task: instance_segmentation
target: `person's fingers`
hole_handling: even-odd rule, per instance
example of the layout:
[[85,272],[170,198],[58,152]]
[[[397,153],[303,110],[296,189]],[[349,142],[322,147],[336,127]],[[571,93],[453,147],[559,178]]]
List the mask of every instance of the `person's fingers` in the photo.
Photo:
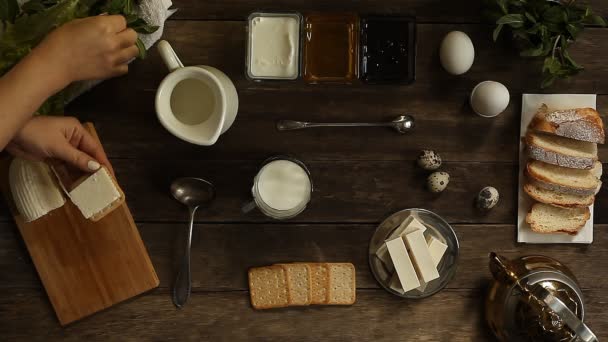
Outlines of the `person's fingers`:
[[[97,139],[96,139],[79,123],[77,128],[78,132],[74,134],[72,139],[70,140],[70,144],[71,144],[80,150],[94,158],[98,162],[104,166],[113,174],[113,169],[107,157],[103,148]],[[74,139],[75,136],[78,139]]]
[[127,23],[125,17],[121,15],[107,15],[103,16],[98,16],[99,20],[103,20],[105,26],[109,31],[110,32],[116,33],[121,32],[126,29],[127,25]]
[[138,55],[139,51],[138,47],[135,45],[131,45],[131,46],[118,52],[116,56],[116,65],[121,65],[127,63],[133,59]]
[[129,69],[128,64],[124,63],[126,64],[121,64],[116,66],[113,71],[111,75],[111,77],[116,77],[121,76],[127,74]]
[[63,142],[54,147],[52,152],[54,157],[64,161],[80,169],[81,170],[89,173],[98,170],[100,167],[100,163],[96,161],[93,157],[75,147],[67,141],[63,141]]
[[132,46],[134,46],[137,40],[138,36],[137,32],[130,28],[128,28],[123,31],[117,34],[117,38],[120,43],[120,47],[122,48],[126,48]]
[[6,147],[6,149],[12,156],[22,158],[27,160],[40,161],[44,159],[31,153],[27,152],[18,145],[14,143],[10,142]]

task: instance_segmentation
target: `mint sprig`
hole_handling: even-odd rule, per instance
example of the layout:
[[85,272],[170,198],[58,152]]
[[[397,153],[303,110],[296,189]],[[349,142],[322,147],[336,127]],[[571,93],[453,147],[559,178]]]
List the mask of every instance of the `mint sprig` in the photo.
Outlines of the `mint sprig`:
[[578,74],[583,68],[570,57],[568,49],[587,25],[606,26],[606,22],[602,17],[597,15],[587,6],[577,4],[575,0],[564,1],[552,0],[486,0],[485,14],[496,26],[492,35],[495,42],[503,32],[509,31],[522,57],[540,58],[544,57],[542,72],[543,76],[541,87],[545,88],[550,86],[558,79],[564,79]]

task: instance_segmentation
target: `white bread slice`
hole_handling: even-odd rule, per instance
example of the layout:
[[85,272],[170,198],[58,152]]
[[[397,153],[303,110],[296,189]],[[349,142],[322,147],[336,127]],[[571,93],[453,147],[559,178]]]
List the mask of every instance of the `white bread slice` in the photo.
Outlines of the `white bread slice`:
[[598,159],[598,155],[597,144],[565,138],[559,136],[529,131],[525,138],[529,156],[533,159],[564,167],[582,169],[589,169],[593,168],[594,164]]
[[588,195],[584,196],[568,194],[564,194],[542,188],[529,183],[524,185],[524,190],[530,197],[539,202],[564,208],[587,207],[593,204],[595,197],[594,195]]
[[549,111],[547,106],[543,104],[534,117],[529,127],[534,130],[548,133],[577,140],[603,144],[605,139],[604,127],[603,122],[598,112],[591,108],[580,108],[563,110]]
[[105,167],[101,167],[98,171],[87,177],[69,192],[69,196],[71,200],[81,212],[85,218],[89,219],[95,222],[100,220],[125,202],[125,196],[114,178]]
[[527,165],[526,172],[531,184],[549,190],[561,193],[583,196],[594,195],[601,183],[596,175],[601,174],[601,163],[597,162],[594,164],[594,168],[590,170],[586,170],[566,168],[538,161],[530,161]]
[[541,203],[537,203],[532,206],[531,210],[526,217],[526,221],[534,232],[541,233],[564,233],[575,236],[590,218],[590,211],[588,207],[567,209],[553,206]]

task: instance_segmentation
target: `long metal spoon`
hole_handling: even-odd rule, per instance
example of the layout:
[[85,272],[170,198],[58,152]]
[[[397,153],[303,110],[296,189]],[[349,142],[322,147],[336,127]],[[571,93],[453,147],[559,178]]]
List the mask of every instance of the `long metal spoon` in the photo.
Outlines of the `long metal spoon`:
[[318,127],[391,127],[399,133],[404,134],[410,132],[415,126],[415,121],[413,117],[409,115],[402,115],[389,122],[363,123],[320,123],[306,122],[287,120],[281,120],[277,122],[277,129],[280,131],[294,130]]
[[182,261],[179,267],[173,290],[173,302],[178,308],[182,308],[189,298],[191,291],[191,280],[190,257],[193,228],[195,214],[198,208],[205,206],[211,203],[215,197],[215,188],[211,183],[202,179],[189,177],[187,178],[179,178],[172,183],[170,189],[174,198],[188,207],[190,215],[190,222],[187,237],[187,242]]

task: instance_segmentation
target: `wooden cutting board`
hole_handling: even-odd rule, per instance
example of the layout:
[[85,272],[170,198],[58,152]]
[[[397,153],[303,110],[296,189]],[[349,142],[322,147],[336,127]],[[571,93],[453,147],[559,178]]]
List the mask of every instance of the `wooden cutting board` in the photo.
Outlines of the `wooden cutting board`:
[[[8,182],[8,172],[9,160],[3,160],[0,166],[0,185],[21,234],[60,323],[65,325],[159,286],[159,281],[126,202],[98,222],[93,222],[84,218],[78,209],[67,198],[64,206],[33,222],[25,223],[14,205]],[[97,138],[97,134],[91,124],[86,124],[87,129]]]

